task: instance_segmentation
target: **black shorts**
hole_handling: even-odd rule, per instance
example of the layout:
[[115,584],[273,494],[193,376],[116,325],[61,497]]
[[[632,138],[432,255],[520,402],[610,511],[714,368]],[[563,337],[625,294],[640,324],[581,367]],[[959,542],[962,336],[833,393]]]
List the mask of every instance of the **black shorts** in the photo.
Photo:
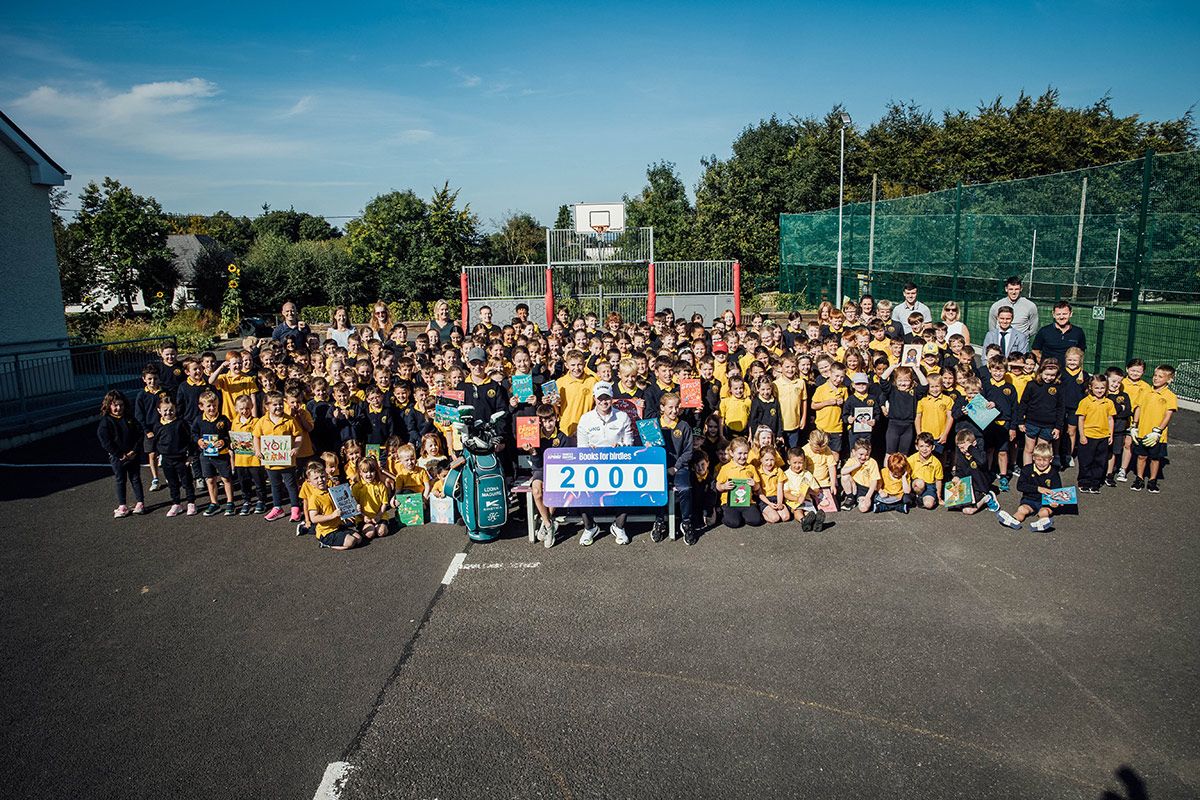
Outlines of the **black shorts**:
[[1152,446],[1146,446],[1135,439],[1132,446],[1132,454],[1139,457],[1145,457],[1152,460],[1161,460],[1165,458],[1166,452],[1166,443],[1160,441],[1156,444]]
[[225,479],[232,480],[232,471],[229,456],[207,456],[201,455],[200,459],[201,473],[205,479],[218,477]]
[[984,430],[984,445],[987,450],[995,450],[1007,446],[1009,439],[1009,428],[992,424]]
[[1042,507],[1041,494],[1036,495],[1022,495],[1020,501],[1020,505],[1024,505],[1032,508],[1036,512]]
[[344,546],[346,539],[356,532],[351,528],[347,526],[343,526],[329,533],[324,536],[317,539],[319,545],[326,548]]
[[856,482],[854,483],[855,489],[855,498],[861,498],[866,497],[870,489]]
[[156,451],[156,445],[157,439],[153,437],[148,433],[144,435],[143,449],[146,454],[154,454]]
[[531,481],[544,481],[544,470],[539,467],[532,469],[531,474]]
[[828,439],[828,445],[831,452],[835,454],[841,455],[843,439],[843,433],[827,433]]

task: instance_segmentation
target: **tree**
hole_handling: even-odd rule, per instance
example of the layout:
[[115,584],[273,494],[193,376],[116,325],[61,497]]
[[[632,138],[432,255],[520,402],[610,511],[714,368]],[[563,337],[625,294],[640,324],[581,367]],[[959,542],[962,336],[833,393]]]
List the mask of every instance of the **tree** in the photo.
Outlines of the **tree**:
[[500,264],[524,264],[545,262],[545,230],[531,214],[520,212],[510,212],[496,231],[487,237],[489,263]]
[[673,163],[664,161],[651,164],[647,169],[647,184],[639,195],[632,198],[625,194],[627,228],[653,227],[655,258],[664,261],[687,260],[691,258],[691,232],[695,217],[695,211],[687,196],[686,188],[677,173]]
[[251,224],[256,236],[273,235],[281,237],[291,242],[306,240],[320,241],[341,237],[341,232],[330,224],[322,217],[302,212],[298,212],[294,209],[271,211],[268,205],[263,205],[263,214],[253,220]]
[[78,253],[82,262],[81,273],[91,276],[95,288],[116,299],[127,313],[131,312],[137,291],[168,291],[177,280],[166,241],[168,228],[163,220],[161,207],[153,198],[140,196],[114,179],[106,177],[101,185],[90,182],[80,195],[80,209],[72,225],[78,226]]
[[50,192],[51,217],[64,304],[80,304],[87,293],[96,283],[95,266],[81,257],[81,232],[78,226],[67,224],[61,215],[69,199],[69,194],[65,189],[57,188]]
[[242,258],[254,243],[255,235],[250,219],[244,216],[236,216],[222,210],[211,215],[189,214],[169,214],[164,217],[172,234],[208,235],[219,242],[235,260]]
[[574,220],[572,206],[565,204],[559,206],[555,220],[554,229],[574,229]]

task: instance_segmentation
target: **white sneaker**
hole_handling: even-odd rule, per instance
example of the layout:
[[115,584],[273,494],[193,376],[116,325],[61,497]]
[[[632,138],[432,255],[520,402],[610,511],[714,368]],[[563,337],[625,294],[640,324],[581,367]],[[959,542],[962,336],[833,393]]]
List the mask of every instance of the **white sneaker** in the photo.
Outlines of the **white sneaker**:
[[997,515],[1000,523],[1006,527],[1016,530],[1022,529],[1022,524],[1011,514],[1004,510],[1000,510]]
[[544,521],[540,521],[535,534],[536,541],[544,541],[548,534],[548,527]]
[[599,532],[598,528],[593,528],[589,530],[584,530],[580,538],[580,544],[586,546],[590,546]]
[[610,526],[610,532],[613,536],[615,541],[618,545],[626,545],[630,543],[630,538],[624,530],[617,527],[614,525]]
[[547,550],[553,547],[556,541],[557,529],[558,527],[556,523],[552,523],[547,530],[547,534],[543,542],[543,545]]
[[1043,532],[1047,532],[1052,529],[1053,525],[1052,518],[1046,517],[1047,518],[1042,518],[1030,524],[1030,529],[1036,532],[1042,533]]
[[162,487],[158,478],[152,478],[149,488],[149,491],[154,492],[160,490]]
[[1118,469],[1115,478],[1116,481],[1121,482],[1127,482],[1128,478],[1127,477],[1126,470],[1122,469]]

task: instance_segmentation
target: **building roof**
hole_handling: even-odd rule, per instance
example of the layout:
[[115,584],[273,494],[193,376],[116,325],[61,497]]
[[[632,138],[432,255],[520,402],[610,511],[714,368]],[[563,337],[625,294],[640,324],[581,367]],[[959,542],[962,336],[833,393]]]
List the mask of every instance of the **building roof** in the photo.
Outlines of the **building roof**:
[[201,257],[210,251],[219,254],[225,254],[226,250],[219,242],[209,235],[182,234],[168,235],[167,247],[173,252],[173,262],[181,285],[194,285],[196,264]]
[[0,139],[8,148],[29,165],[32,184],[61,187],[71,176],[59,165],[0,109]]

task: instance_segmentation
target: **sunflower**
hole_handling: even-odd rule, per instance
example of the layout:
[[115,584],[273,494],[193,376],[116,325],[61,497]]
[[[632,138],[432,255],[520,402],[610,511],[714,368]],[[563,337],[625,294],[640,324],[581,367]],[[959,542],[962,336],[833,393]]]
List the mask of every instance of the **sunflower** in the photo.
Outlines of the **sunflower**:
[[155,295],[157,299],[163,299],[164,295],[163,291],[159,291]]
[[228,288],[232,289],[236,289],[238,287],[238,283],[236,279],[231,279],[228,284]]
[[227,268],[229,272],[235,274],[239,271],[235,264],[230,263]]

